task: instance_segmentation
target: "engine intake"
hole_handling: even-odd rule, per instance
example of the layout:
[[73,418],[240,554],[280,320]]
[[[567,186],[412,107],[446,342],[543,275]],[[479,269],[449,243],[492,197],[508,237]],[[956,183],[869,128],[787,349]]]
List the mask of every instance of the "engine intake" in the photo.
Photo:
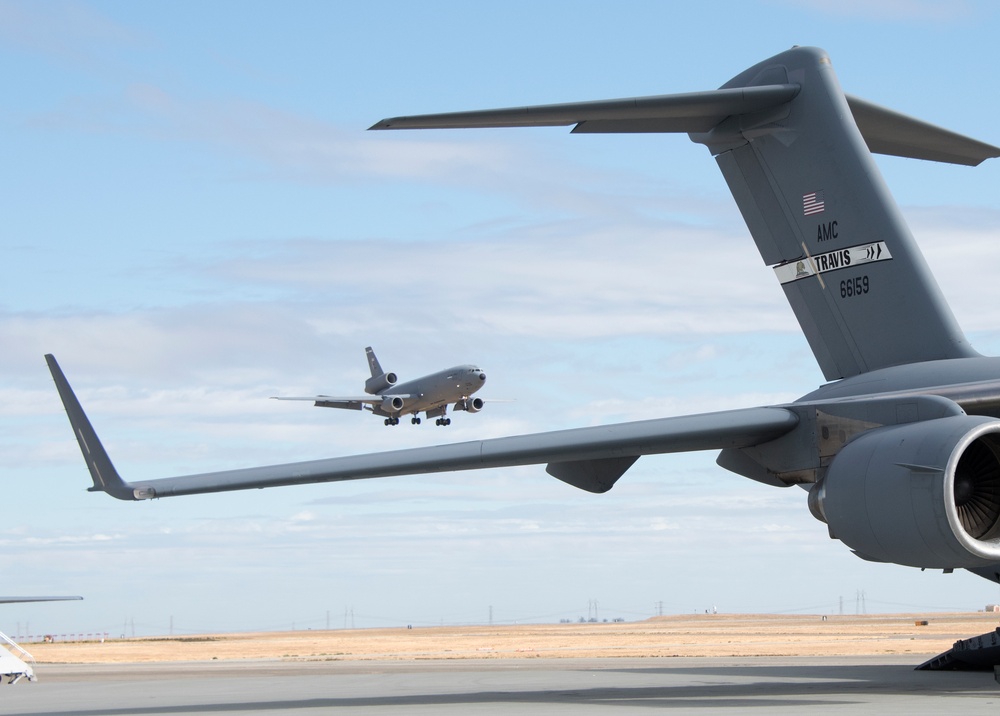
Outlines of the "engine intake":
[[812,488],[809,502],[812,513],[829,524],[832,536],[842,541],[863,558],[924,568],[970,568],[1000,562],[1000,420],[981,416],[958,415],[938,419],[870,430],[845,445],[832,461],[824,478]]
[[385,389],[395,385],[397,381],[397,374],[390,372],[374,376],[366,380],[365,385],[365,389],[366,393],[374,395]]
[[385,398],[382,402],[380,407],[384,413],[389,414],[400,411],[404,405],[404,399],[398,396],[391,396]]
[[465,410],[471,413],[477,413],[483,409],[485,403],[484,403],[483,399],[476,397],[466,399],[459,404],[455,409]]

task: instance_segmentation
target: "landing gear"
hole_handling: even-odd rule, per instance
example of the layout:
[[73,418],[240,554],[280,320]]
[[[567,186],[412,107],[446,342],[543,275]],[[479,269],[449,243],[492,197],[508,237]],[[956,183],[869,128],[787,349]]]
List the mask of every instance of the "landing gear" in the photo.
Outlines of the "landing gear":
[[436,421],[436,425],[441,426],[446,426],[451,424],[451,419],[449,418],[438,418]]
[[393,425],[398,425],[399,421],[398,417],[392,417],[384,419],[384,425],[388,426]]
[[421,419],[415,416],[411,419],[411,423],[415,425],[419,425],[421,423]]

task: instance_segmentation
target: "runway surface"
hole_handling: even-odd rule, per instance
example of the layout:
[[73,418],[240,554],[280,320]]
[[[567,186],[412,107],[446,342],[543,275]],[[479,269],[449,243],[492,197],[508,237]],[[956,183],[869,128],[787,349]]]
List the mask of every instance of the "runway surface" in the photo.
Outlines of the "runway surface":
[[177,714],[233,715],[238,714],[308,716],[321,713],[406,714],[625,714],[655,708],[678,714],[880,714],[960,713],[967,716],[1000,714],[1000,686],[992,673],[915,672],[912,663],[880,657],[830,658],[757,658],[536,659],[442,660],[379,662],[318,661],[297,663],[280,661],[205,662],[129,665],[43,665],[38,668],[39,682],[0,686],[0,713],[12,716],[109,716]]

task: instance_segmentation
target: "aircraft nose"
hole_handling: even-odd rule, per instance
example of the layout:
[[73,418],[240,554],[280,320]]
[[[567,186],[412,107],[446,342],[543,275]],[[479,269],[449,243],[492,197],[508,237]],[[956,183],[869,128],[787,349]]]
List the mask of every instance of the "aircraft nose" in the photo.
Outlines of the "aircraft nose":
[[479,377],[479,378],[481,382],[486,380],[486,377],[484,372],[480,372]]

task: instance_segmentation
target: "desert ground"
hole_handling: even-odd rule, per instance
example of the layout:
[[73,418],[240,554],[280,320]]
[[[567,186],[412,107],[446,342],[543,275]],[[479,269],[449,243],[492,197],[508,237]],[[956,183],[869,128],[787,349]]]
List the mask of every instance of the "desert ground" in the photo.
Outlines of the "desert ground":
[[638,622],[332,630],[205,635],[26,644],[38,664],[88,664],[236,660],[327,661],[523,658],[691,657],[914,655],[918,657],[934,655],[950,648],[955,641],[993,631],[1000,625],[1000,613],[974,613],[966,614],[910,614],[853,616],[785,615],[698,615],[657,617]]

